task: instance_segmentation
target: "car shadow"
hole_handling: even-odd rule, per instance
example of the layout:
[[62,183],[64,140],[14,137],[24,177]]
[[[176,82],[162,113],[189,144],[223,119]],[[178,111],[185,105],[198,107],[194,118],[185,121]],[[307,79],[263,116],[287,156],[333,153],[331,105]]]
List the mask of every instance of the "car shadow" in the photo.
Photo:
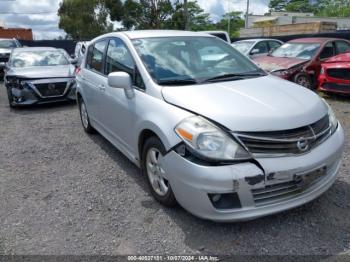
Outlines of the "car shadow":
[[[249,221],[232,223],[219,223],[201,219],[194,216],[179,206],[172,208],[167,208],[161,205],[153,199],[147,200],[140,200],[143,207],[149,209],[154,210],[154,214],[161,208],[183,233],[186,246],[202,254],[231,255],[303,255],[331,255],[340,253],[350,246],[350,223],[349,219],[350,185],[344,181],[338,179],[332,187],[323,195],[319,198],[298,208]],[[132,178],[146,194],[150,195],[146,178],[142,176],[140,170],[100,134],[90,136],[92,140]],[[153,219],[146,219],[144,223],[152,223]]]
[[37,113],[37,114],[41,114],[44,112],[55,112],[64,110],[71,109],[76,106],[76,102],[74,101],[62,101],[64,102],[59,102],[44,104],[37,104],[26,106],[20,106],[13,108],[9,108],[12,113],[23,115]]

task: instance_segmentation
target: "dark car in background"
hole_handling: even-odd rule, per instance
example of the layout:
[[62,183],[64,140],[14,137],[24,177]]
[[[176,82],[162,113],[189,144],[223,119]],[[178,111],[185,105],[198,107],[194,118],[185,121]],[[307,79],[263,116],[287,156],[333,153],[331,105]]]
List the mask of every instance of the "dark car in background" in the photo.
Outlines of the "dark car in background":
[[[1,71],[2,71],[5,65],[5,64],[9,59],[12,49],[16,48],[21,47],[21,44],[15,39],[10,39],[0,38],[0,71]],[[3,72],[0,72],[0,75],[1,73]]]
[[350,49],[350,42],[342,39],[324,38],[302,38],[289,41],[268,55],[254,58],[254,61],[261,67],[272,74],[280,77],[284,79],[289,80],[308,88],[315,88],[318,84],[318,79],[321,69],[321,63],[327,59],[336,55],[346,52]]
[[32,47],[30,48],[22,48],[14,49],[6,66],[5,71],[4,81],[8,96],[9,103],[11,107],[26,105],[39,104],[71,100],[75,100],[75,77],[74,73],[76,60],[71,60],[69,56],[63,49],[59,49],[48,47]]
[[348,52],[328,59],[322,63],[322,67],[319,78],[319,83],[318,90],[328,93],[335,93],[339,94],[350,95],[350,52]]

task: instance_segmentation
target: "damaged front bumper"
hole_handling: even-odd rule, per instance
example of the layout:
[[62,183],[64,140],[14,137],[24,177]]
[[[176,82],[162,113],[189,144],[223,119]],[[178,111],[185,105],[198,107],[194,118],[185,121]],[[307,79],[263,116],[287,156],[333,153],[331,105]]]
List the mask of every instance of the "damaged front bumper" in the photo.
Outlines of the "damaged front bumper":
[[163,165],[177,200],[189,212],[201,218],[223,222],[248,220],[294,208],[304,204],[318,197],[328,189],[334,183],[340,165],[344,139],[344,133],[340,124],[335,133],[325,141],[307,154],[296,156],[256,159],[257,163],[251,162],[220,166],[205,166],[194,163],[181,156],[174,151],[169,152],[163,159]]
[[21,106],[37,104],[42,104],[58,102],[74,100],[76,99],[76,83],[74,78],[57,78],[53,79],[26,80],[19,82],[21,83],[13,84],[7,83],[6,85],[12,94],[13,102],[14,106]]

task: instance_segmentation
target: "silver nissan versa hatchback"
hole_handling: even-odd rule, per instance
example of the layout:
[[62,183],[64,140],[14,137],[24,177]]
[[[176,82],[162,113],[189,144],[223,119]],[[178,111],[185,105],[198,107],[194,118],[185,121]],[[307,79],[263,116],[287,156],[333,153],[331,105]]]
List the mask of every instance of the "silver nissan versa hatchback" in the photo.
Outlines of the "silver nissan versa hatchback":
[[218,221],[236,221],[252,219],[300,206],[316,198],[326,191],[335,181],[342,156],[344,137],[343,130],[328,104],[311,91],[295,84],[267,74],[224,41],[204,33],[176,31],[135,31],[106,34],[93,40],[89,45],[77,79],[77,96],[83,128],[89,133],[96,130],[127,156],[130,160],[141,168],[149,183],[150,190],[156,200],[167,206],[173,206],[177,202],[187,210],[198,217]]

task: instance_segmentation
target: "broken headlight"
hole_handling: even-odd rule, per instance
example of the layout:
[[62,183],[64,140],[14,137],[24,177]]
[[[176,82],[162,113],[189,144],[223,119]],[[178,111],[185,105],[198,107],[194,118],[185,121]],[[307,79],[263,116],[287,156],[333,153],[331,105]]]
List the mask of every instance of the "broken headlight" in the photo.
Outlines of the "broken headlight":
[[200,116],[194,116],[185,119],[176,126],[175,131],[180,138],[185,142],[194,153],[205,158],[218,161],[243,160],[251,159],[250,154],[238,143],[231,137],[215,125]]

